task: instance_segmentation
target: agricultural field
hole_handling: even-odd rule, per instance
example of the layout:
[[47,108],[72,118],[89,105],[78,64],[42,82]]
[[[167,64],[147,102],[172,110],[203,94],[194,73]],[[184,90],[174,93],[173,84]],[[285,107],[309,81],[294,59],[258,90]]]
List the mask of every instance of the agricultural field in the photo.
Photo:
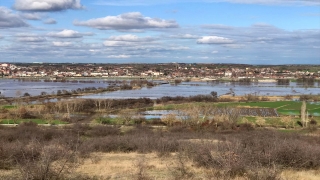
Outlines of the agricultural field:
[[[273,108],[277,109],[278,113],[281,115],[300,115],[300,111],[302,103],[303,102],[297,101],[277,101],[273,102],[258,102],[238,103],[222,103],[217,106],[226,106],[224,105],[233,106],[242,106],[249,107],[254,108],[252,107],[269,108]],[[320,103],[316,103],[311,102],[307,103],[307,111],[310,115],[319,116],[320,116]]]
[[[147,109],[150,110],[175,110],[184,109],[192,105],[192,106],[196,106],[200,107],[203,106],[207,106],[209,105],[215,107],[240,107],[245,108],[243,107],[252,108],[271,108],[276,109],[280,116],[281,115],[294,115],[299,116],[302,103],[303,102],[297,101],[274,101],[270,102],[238,102],[216,103],[201,103],[203,102],[198,103],[194,102],[194,103],[172,104],[161,105],[149,108]],[[320,116],[320,102],[316,103],[317,102],[308,102],[307,105],[307,111],[309,115],[316,116]]]
[[[202,103],[204,102],[196,103],[170,104],[161,105],[150,108],[147,110],[184,110],[189,108],[193,106],[199,108],[208,106],[222,108],[247,108],[258,109],[258,110],[266,108],[271,108],[276,110],[278,114],[278,117],[271,116],[269,117],[261,117],[253,115],[247,115],[240,117],[238,122],[239,124],[248,122],[253,124],[257,126],[265,126],[279,128],[298,128],[302,126],[299,124],[300,118],[300,111],[302,102],[298,101],[276,101],[272,102],[237,102],[215,103]],[[320,124],[320,103],[308,102],[307,105],[307,111],[309,116],[309,120],[313,120]],[[257,120],[264,122],[261,124],[257,123]]]

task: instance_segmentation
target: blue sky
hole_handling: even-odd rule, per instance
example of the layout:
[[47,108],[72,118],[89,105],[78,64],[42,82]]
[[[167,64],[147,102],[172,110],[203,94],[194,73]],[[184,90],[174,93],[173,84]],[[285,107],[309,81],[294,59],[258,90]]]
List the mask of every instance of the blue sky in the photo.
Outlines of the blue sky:
[[316,0],[163,0],[47,0],[0,0],[0,62],[78,62],[85,63],[89,62],[104,63],[164,63],[169,62],[202,63],[232,63],[255,64],[320,64],[320,2]]

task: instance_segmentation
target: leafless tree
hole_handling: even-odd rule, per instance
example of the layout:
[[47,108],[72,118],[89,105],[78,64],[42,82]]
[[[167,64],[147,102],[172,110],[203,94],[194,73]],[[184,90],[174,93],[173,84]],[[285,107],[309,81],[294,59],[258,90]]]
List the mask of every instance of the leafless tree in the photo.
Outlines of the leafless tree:
[[306,112],[306,101],[302,101],[301,110],[301,122],[303,126],[303,127],[307,127],[307,123]]

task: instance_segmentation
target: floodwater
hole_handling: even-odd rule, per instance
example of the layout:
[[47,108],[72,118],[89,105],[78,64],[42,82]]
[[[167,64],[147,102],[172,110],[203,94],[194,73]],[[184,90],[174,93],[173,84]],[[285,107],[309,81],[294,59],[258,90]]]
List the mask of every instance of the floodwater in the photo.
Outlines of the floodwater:
[[75,90],[79,88],[97,87],[95,88],[102,87],[107,87],[107,84],[97,81],[94,83],[86,83],[58,82],[42,82],[44,81],[37,82],[33,82],[19,81],[15,79],[0,79],[0,89],[1,95],[2,95],[6,97],[14,97],[21,96],[25,93],[29,93],[32,96],[36,96],[41,94],[41,92],[45,92],[49,94],[55,93],[59,90],[68,90],[66,91]]
[[[277,84],[276,82],[270,82],[252,83],[249,85],[244,85],[228,82],[183,82],[177,85],[168,84],[164,84],[149,88],[145,87],[137,90],[125,90],[112,92],[108,92],[83,96],[78,98],[108,99],[147,98],[156,99],[165,96],[185,96],[185,97],[197,95],[208,95],[213,91],[217,91],[218,96],[230,93],[237,95],[255,94],[258,95],[285,95],[289,94],[293,95],[310,94],[320,94],[320,83],[316,83],[312,86],[307,87],[293,82],[286,86]],[[97,88],[102,87],[107,87],[109,83],[103,83],[98,79],[91,79],[94,83],[68,82],[25,82],[12,79],[0,79],[0,91],[2,96],[9,97],[14,97],[23,95],[26,92],[33,96],[40,95],[42,91],[50,94],[59,90],[75,90],[79,88],[93,87]]]
[[313,94],[320,94],[320,87],[317,86],[309,87],[298,86],[295,82],[292,83],[288,86],[281,86],[274,83],[262,83],[247,85],[238,85],[230,83],[221,83],[215,84],[204,82],[184,82],[177,85],[165,84],[151,88],[142,88],[138,90],[129,90],[112,92],[102,93],[84,96],[79,98],[105,99],[113,98],[116,99],[139,98],[147,98],[156,99],[165,96],[183,96],[185,97],[197,95],[209,95],[211,91],[216,91],[218,94],[218,96],[233,92],[236,95],[256,94],[257,95],[266,95],[270,96],[285,95],[292,94],[290,95]]

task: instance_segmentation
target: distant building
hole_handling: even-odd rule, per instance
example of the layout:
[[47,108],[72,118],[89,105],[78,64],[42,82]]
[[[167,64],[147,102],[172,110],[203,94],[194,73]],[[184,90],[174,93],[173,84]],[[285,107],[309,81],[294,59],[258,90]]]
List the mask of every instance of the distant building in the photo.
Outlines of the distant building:
[[232,76],[232,72],[230,71],[225,71],[225,77],[231,77]]
[[4,63],[0,65],[0,67],[9,67],[10,65],[11,64]]

